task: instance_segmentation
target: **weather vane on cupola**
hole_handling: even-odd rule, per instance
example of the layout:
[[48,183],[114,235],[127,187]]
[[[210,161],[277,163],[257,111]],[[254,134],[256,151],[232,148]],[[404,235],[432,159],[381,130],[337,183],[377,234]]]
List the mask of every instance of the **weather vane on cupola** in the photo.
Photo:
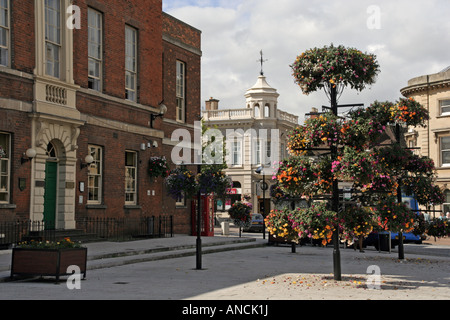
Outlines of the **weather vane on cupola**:
[[263,52],[261,49],[260,54],[261,57],[260,60],[258,60],[259,63],[260,61],[261,67],[260,75],[263,76],[264,74],[263,70],[263,66],[264,62],[266,62],[269,60],[264,60],[263,57]]

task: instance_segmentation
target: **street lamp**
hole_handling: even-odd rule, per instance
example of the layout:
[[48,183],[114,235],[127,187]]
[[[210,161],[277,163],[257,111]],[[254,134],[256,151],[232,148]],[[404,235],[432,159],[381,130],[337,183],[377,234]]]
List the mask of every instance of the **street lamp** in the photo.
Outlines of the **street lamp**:
[[[265,219],[267,215],[266,212],[266,205],[265,198],[266,190],[268,189],[268,185],[265,181],[264,167],[263,166],[259,166],[255,171],[256,174],[263,175],[263,183],[261,184],[261,188],[263,191],[263,213]],[[265,239],[265,223],[263,223],[263,239]]]
[[160,103],[159,108],[160,106],[160,110],[159,114],[151,114],[150,117],[150,127],[153,128],[153,123],[156,118],[160,117],[162,118],[164,116],[168,109],[167,110],[167,106],[162,103]]

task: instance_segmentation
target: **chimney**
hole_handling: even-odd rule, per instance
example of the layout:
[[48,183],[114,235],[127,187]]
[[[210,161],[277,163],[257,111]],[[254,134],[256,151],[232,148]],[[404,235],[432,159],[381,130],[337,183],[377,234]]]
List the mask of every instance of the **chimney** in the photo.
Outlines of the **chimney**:
[[212,98],[212,97],[207,101],[205,103],[205,108],[207,111],[214,110],[218,110],[219,100],[215,99]]
[[312,107],[310,114],[310,118],[317,118],[318,114],[318,109],[314,107]]

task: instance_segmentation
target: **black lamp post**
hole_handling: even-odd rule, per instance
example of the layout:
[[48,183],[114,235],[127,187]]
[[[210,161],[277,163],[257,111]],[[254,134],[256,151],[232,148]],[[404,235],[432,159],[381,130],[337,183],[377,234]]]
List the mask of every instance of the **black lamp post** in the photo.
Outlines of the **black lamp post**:
[[[266,214],[266,204],[265,200],[266,190],[268,189],[268,185],[265,181],[264,167],[262,165],[255,170],[255,173],[259,174],[260,176],[262,173],[263,177],[263,182],[261,186],[261,188],[263,191],[263,211],[264,219],[267,215]],[[265,239],[265,225],[263,222],[263,239]]]
[[[202,267],[202,250],[201,229],[201,193],[200,188],[198,188],[197,199],[197,229],[196,250],[196,269],[201,271]],[[201,172],[201,164],[197,164],[197,169],[199,175]]]
[[[333,242],[334,246],[333,253],[334,276],[334,280],[341,281],[341,264],[339,242],[339,231],[337,227],[333,234]],[[339,188],[337,179],[333,179],[332,186],[332,210],[337,214],[339,210]],[[335,86],[331,86],[330,94],[331,110],[334,115],[338,115],[337,90]],[[338,149],[337,145],[331,145],[331,152],[332,160],[335,161],[338,155]]]

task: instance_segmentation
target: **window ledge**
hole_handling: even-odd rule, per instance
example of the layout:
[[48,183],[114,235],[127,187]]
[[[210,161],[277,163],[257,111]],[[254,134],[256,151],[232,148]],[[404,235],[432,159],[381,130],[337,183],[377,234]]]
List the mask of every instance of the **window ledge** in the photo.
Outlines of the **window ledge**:
[[17,206],[14,204],[0,204],[0,209],[16,209]]
[[138,205],[124,205],[124,209],[142,209],[142,206]]
[[102,204],[87,204],[86,207],[86,209],[107,209],[107,206]]

